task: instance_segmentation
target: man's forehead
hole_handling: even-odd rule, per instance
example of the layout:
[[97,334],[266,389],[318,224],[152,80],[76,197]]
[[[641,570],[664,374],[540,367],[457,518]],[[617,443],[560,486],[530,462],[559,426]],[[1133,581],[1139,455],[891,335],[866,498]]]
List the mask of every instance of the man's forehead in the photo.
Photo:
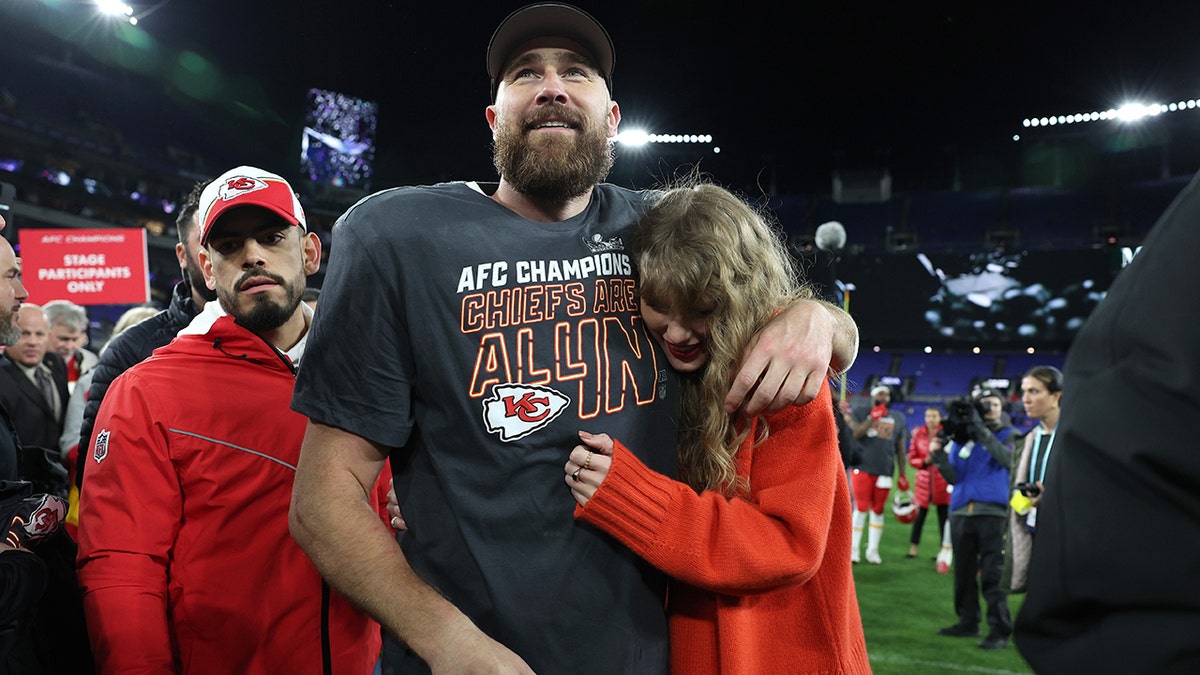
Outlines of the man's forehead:
[[15,266],[19,268],[20,264],[20,258],[16,256],[11,244],[4,238],[0,236],[0,267],[7,269]]
[[23,325],[38,326],[46,326],[45,313],[38,308],[26,307],[21,307],[18,314],[19,320]]
[[598,71],[599,68],[594,58],[580,44],[569,39],[556,37],[540,37],[523,43],[514,49],[505,63],[502,73],[509,73],[515,68],[526,65],[555,61],[560,61],[583,64]]
[[254,206],[245,206],[230,210],[224,214],[213,224],[209,239],[233,236],[244,236],[266,232],[283,230],[293,226],[277,214],[267,209]]

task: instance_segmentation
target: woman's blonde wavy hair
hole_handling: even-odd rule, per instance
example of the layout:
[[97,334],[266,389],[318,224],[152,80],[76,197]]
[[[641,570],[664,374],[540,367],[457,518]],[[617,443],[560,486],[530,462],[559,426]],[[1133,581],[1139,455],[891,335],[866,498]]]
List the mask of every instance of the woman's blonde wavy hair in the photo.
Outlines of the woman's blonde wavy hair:
[[[800,281],[796,266],[772,220],[730,190],[694,177],[682,185],[667,189],[636,227],[631,246],[640,276],[639,296],[655,309],[708,314],[707,365],[695,374],[681,374],[682,401],[678,463],[681,478],[696,490],[711,489],[730,496],[745,492],[750,486],[736,475],[734,456],[748,431],[748,425],[737,423],[739,413],[727,414],[722,405],[744,351],[753,336],[783,308],[798,298],[812,298],[812,290]],[[766,419],[760,419],[757,443],[767,436]]]

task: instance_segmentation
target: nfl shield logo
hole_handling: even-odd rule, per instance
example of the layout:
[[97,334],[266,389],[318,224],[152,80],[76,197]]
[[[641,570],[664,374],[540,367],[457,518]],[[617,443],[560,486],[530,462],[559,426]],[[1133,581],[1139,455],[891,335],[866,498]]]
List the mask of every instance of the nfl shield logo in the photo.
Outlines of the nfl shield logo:
[[97,436],[95,440],[93,454],[94,460],[98,463],[107,457],[108,451],[107,447],[110,434],[109,430],[102,430]]

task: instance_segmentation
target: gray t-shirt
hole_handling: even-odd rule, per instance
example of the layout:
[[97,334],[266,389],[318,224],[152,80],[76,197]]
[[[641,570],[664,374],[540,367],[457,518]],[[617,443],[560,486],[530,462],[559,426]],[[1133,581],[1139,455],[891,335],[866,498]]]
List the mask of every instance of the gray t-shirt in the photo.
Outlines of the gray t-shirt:
[[[872,422],[865,435],[859,439],[861,451],[861,461],[855,468],[873,475],[892,476],[895,472],[897,457],[897,441],[903,448],[907,448],[907,430],[905,417],[898,406],[892,406],[886,415]],[[862,407],[853,411],[852,418],[855,422],[861,422],[870,416],[870,407]]]
[[335,224],[329,266],[303,366],[299,370],[293,408],[313,419],[391,447],[396,490],[409,528],[401,543],[414,569],[493,637],[520,655],[539,673],[666,673],[665,577],[602,532],[573,520],[574,501],[564,482],[563,467],[581,429],[619,437],[656,471],[675,476],[677,383],[638,315],[634,278],[626,246],[632,226],[648,206],[646,194],[601,184],[583,213],[562,223],[537,223],[518,216],[466,182],[383,191],[356,204]]

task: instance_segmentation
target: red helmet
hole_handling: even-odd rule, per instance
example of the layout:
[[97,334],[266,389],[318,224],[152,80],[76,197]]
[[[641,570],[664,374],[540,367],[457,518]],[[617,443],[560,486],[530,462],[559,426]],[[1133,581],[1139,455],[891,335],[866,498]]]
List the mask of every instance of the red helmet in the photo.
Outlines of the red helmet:
[[915,521],[918,511],[918,507],[913,498],[913,493],[909,490],[898,492],[894,495],[892,511],[898,522],[907,524]]

